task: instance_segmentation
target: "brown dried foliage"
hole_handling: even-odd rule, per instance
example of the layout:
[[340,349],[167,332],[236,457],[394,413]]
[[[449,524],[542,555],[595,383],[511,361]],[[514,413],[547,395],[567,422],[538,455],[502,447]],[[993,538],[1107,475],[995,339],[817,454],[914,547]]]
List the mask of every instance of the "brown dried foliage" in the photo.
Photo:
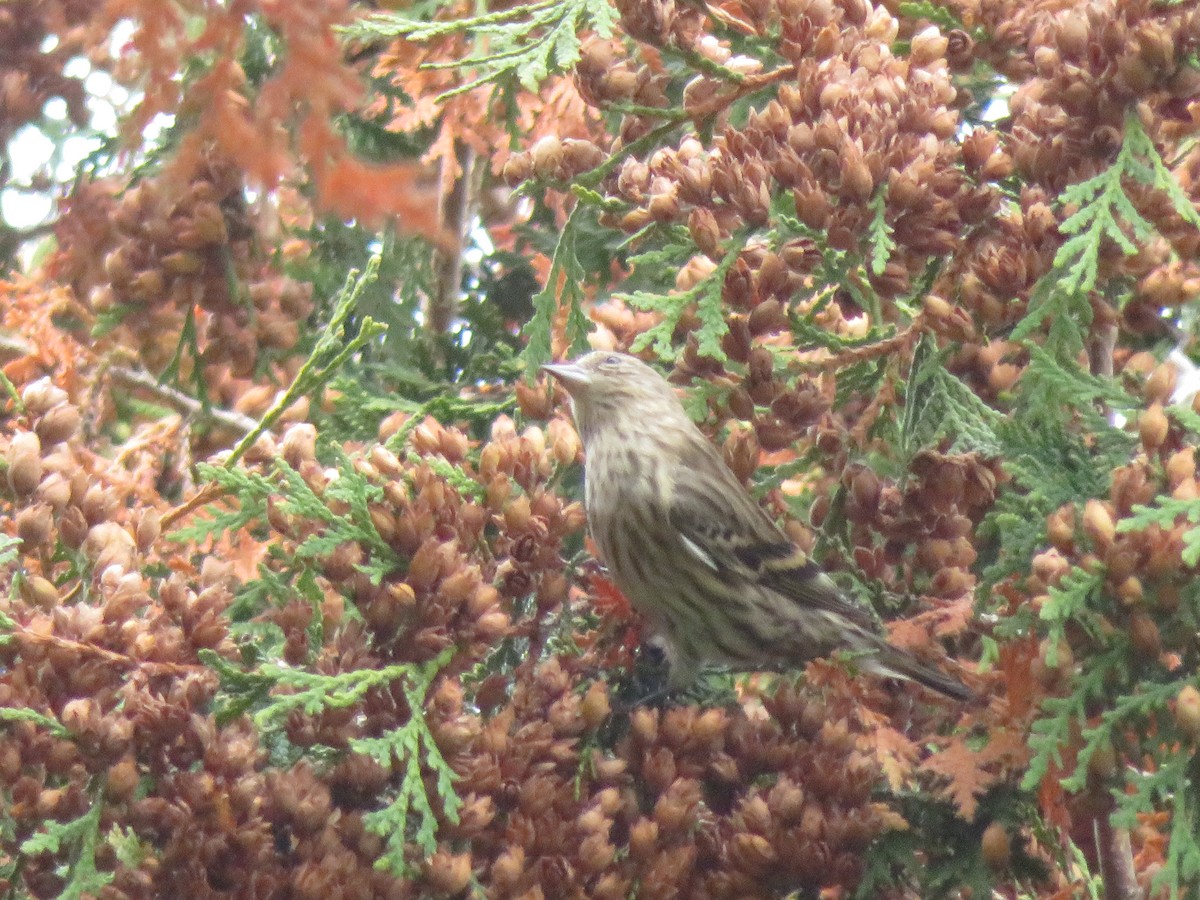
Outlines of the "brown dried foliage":
[[[65,102],[67,114],[74,124],[82,127],[88,119],[83,86],[80,79],[65,74],[64,66],[74,55],[91,50],[88,27],[95,14],[95,4],[73,0],[62,2],[43,2],[39,0],[21,0],[5,4],[0,12],[0,143],[5,144],[22,126],[40,118],[46,102],[57,97]],[[54,41],[52,47],[46,48],[47,39]]]
[[[377,531],[407,563],[377,586],[354,567],[372,551],[358,544],[339,545],[320,565],[326,600],[319,610],[298,601],[262,613],[284,636],[286,661],[329,674],[401,662],[423,662],[453,645],[456,654],[433,688],[424,714],[442,753],[456,772],[464,807],[457,823],[443,822],[440,852],[423,862],[424,884],[383,875],[371,867],[381,844],[361,823],[395,776],[353,753],[323,771],[302,762],[286,771],[273,766],[245,718],[218,726],[209,707],[218,683],[196,654],[204,648],[236,660],[225,613],[238,586],[238,570],[259,544],[244,533],[230,558],[198,557],[163,540],[152,496],[81,445],[76,407],[67,393],[43,378],[24,386],[25,413],[10,417],[2,445],[24,578],[5,610],[16,626],[2,653],[4,704],[53,717],[64,727],[58,737],[27,721],[8,728],[2,773],[18,840],[29,836],[48,818],[66,821],[88,810],[90,784],[103,783],[104,819],[129,827],[152,852],[136,867],[102,856],[116,875],[105,896],[275,896],[283,889],[304,895],[355,884],[356,896],[424,896],[429,888],[455,894],[471,876],[489,879],[497,895],[622,896],[638,881],[662,896],[770,895],[771,885],[820,885],[857,878],[864,846],[897,817],[871,799],[878,768],[858,746],[852,695],[842,686],[821,697],[785,688],[765,701],[766,711],[637,710],[610,751],[589,745],[611,716],[602,672],[611,642],[601,634],[579,658],[530,654],[504,684],[475,684],[468,704],[462,676],[507,637],[525,633],[540,647],[543,623],[570,601],[561,540],[582,527],[582,509],[546,490],[557,461],[575,460],[580,444],[568,428],[518,430],[502,418],[478,449],[460,432],[427,419],[412,430],[407,462],[378,445],[355,456],[355,469],[383,488],[386,499],[370,510]],[[372,691],[354,708],[289,719],[286,734],[295,745],[347,748],[349,741],[402,725],[410,711],[398,686]],[[301,424],[254,449],[255,467],[282,457],[321,496],[331,482],[314,457],[313,427]],[[286,554],[319,526],[277,510],[268,541]],[[28,859],[21,880],[38,897],[60,889],[53,856]],[[435,458],[461,466],[480,486],[481,500],[467,500],[426,462]],[[83,577],[52,551],[65,544],[84,555]],[[515,601],[536,597],[533,618],[517,617]],[[141,574],[154,559],[170,563],[170,576]],[[313,616],[320,616],[327,641],[311,643]]]
[[[251,209],[244,198],[245,178],[230,162],[212,155],[183,183],[171,175],[148,179],[123,191],[115,181],[96,181],[81,188],[68,202],[56,228],[60,250],[50,271],[85,303],[90,325],[114,323],[110,339],[130,349],[151,371],[160,372],[176,354],[186,324],[194,316],[200,360],[186,359],[184,377],[192,377],[191,367],[199,362],[212,382],[245,377],[256,370],[260,352],[287,353],[298,343],[301,326],[312,310],[311,287],[282,275],[260,249],[259,235],[271,226],[269,209]],[[294,256],[305,250],[298,241],[288,249]]]

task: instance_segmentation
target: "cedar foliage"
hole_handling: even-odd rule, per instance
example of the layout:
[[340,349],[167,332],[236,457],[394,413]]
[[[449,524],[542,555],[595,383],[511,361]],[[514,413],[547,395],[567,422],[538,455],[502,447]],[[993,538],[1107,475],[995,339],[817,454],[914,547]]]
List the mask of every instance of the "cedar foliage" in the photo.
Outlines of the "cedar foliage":
[[[60,147],[87,136],[91,156],[10,188],[55,195],[53,221],[26,231],[4,225],[0,343],[0,889],[6,897],[689,897],[1194,896],[1200,881],[1200,508],[1193,302],[1200,293],[1200,14],[1194,2],[727,0],[711,3],[544,0],[523,5],[282,3],[14,0],[0,7],[0,138],[35,127]],[[844,586],[881,615],[895,642],[963,674],[979,697],[959,706],[854,673],[853,659],[819,660],[789,677],[716,674],[665,708],[637,704],[654,669],[632,613],[592,559],[582,529],[579,438],[536,366],[591,344],[659,360],[739,477]],[[89,114],[88,68],[132,93],[110,135]]]

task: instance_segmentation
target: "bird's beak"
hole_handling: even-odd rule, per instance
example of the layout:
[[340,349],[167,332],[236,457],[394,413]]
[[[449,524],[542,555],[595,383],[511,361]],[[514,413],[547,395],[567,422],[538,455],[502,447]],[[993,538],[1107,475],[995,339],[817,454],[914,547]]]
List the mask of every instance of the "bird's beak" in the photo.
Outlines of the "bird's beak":
[[560,382],[568,392],[573,394],[577,390],[591,384],[591,373],[574,363],[543,364],[542,370],[546,371]]

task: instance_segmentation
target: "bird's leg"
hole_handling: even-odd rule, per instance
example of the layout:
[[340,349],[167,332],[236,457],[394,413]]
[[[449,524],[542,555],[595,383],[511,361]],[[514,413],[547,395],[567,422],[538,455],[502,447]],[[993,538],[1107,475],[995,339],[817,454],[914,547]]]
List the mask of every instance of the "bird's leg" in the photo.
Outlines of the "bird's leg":
[[634,664],[620,688],[614,694],[614,700],[627,711],[639,706],[663,706],[670,696],[676,692],[669,675],[670,667],[668,655],[659,641],[651,641],[643,646],[635,658]]

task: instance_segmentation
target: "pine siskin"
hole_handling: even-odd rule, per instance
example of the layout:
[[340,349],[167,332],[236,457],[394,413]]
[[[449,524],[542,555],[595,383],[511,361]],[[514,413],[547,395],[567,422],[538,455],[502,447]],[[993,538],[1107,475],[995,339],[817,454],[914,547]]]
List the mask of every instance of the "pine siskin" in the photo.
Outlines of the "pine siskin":
[[858,654],[858,664],[871,673],[912,680],[955,699],[968,699],[972,694],[962,683],[927,666],[884,640],[867,611],[848,600],[828,577],[792,543],[743,488],[714,447],[688,416],[670,384],[649,366],[628,355],[597,350],[572,362],[544,366],[568,390],[576,423],[585,449],[585,503],[590,532],[617,586],[652,623],[666,642],[672,688],[689,685],[701,663],[711,662],[746,671],[782,669],[843,648]]

